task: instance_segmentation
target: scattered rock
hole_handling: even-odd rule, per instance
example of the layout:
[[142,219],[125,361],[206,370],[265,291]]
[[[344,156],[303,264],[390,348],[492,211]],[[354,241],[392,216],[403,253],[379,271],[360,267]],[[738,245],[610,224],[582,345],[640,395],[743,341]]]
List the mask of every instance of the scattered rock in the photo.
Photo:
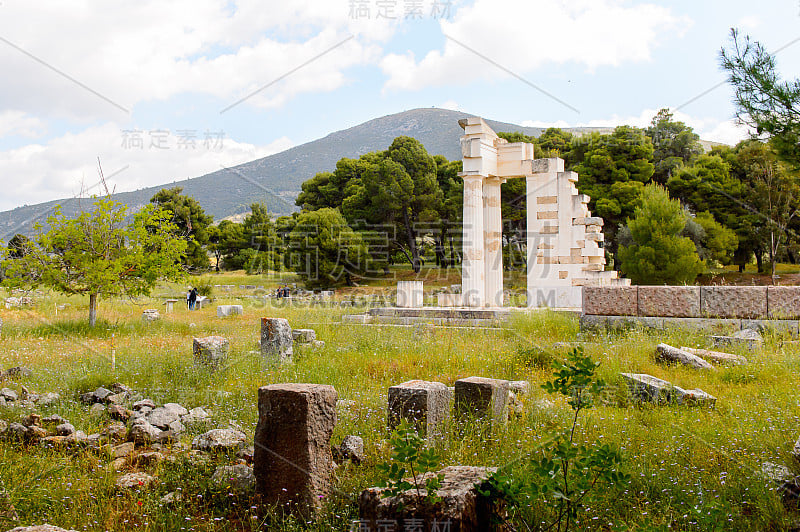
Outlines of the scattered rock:
[[144,399],[134,403],[132,406],[133,410],[140,410],[144,407],[151,409],[154,409],[156,406],[154,402],[150,399]]
[[770,462],[765,462],[761,464],[761,475],[766,479],[781,484],[794,478],[794,476],[790,470],[786,466]]
[[128,398],[128,394],[124,392],[120,392],[122,393],[117,393],[110,395],[105,398],[105,403],[112,405],[120,405],[124,403]]
[[54,415],[47,416],[41,419],[41,423],[45,425],[59,425],[67,422],[67,420],[56,414],[52,414]]
[[177,420],[170,423],[167,430],[176,436],[182,434],[186,429],[184,425],[178,420]]
[[744,365],[748,363],[748,360],[742,356],[717,351],[701,349],[695,349],[687,347],[681,347],[681,350],[700,357],[713,363],[723,365]]
[[188,414],[181,416],[181,422],[188,425],[189,424],[204,422],[209,420],[210,418],[209,414],[201,407],[197,407],[189,410]]
[[105,413],[107,409],[105,408],[107,407],[99,403],[94,403],[91,407],[89,411],[90,414],[94,416],[99,416]]
[[147,414],[146,418],[150,424],[163,430],[168,430],[170,423],[180,420],[180,415],[174,410],[163,407],[158,407]]
[[160,503],[164,505],[171,505],[180,502],[183,498],[181,492],[174,491],[166,494],[160,499]]
[[203,338],[193,338],[193,352],[195,363],[199,365],[212,369],[218,369],[225,366],[230,349],[230,341],[221,336],[210,336]]
[[133,423],[128,433],[128,440],[137,444],[144,445],[149,445],[157,441],[162,431],[148,422],[145,418],[137,418]]
[[211,483],[218,488],[226,488],[241,493],[249,493],[254,491],[256,482],[252,468],[244,464],[238,464],[230,466],[222,466],[216,469],[211,479]]
[[27,427],[38,426],[42,426],[42,418],[40,414],[33,413],[22,419],[21,423]]
[[621,373],[627,383],[631,396],[638,400],[662,404],[676,403],[680,405],[713,407],[716,402],[716,398],[699,389],[685,390],[666,381],[646,374],[637,374]]
[[129,473],[122,476],[115,482],[116,488],[122,490],[134,490],[146,488],[156,480],[154,477],[145,473],[140,473]]
[[764,341],[762,336],[758,331],[751,329],[743,329],[745,330],[738,331],[731,336],[712,336],[712,340],[716,346],[721,347],[725,346],[732,347],[742,346],[752,352],[756,351],[762,347]]
[[20,378],[26,378],[32,376],[33,373],[31,369],[22,366],[13,367],[8,369],[5,373],[8,377],[13,379]]
[[104,402],[108,396],[114,395],[112,391],[106,388],[102,387],[98,387],[92,394],[94,398],[94,402]]
[[56,430],[57,435],[64,436],[69,436],[75,433],[76,431],[75,427],[69,423],[64,423],[57,426],[55,430]]
[[293,341],[299,343],[304,344],[308,344],[313,343],[316,339],[316,332],[312,329],[293,329],[292,332]]
[[233,429],[213,429],[194,438],[191,449],[205,451],[225,451],[239,448],[246,442],[246,436],[243,432]]
[[18,440],[22,440],[26,438],[28,429],[29,428],[19,423],[13,422],[8,424],[7,430],[3,433],[7,436],[6,437]]
[[106,436],[112,440],[117,441],[125,441],[128,429],[124,423],[118,421],[111,424],[105,428],[103,432]]
[[47,524],[41,524],[43,525],[38,525],[23,527],[17,527],[10,530],[7,532],[76,532],[78,531],[64,529],[59,527]]
[[243,305],[217,305],[217,317],[228,317],[234,315],[239,315],[243,314]]
[[162,453],[155,451],[145,452],[141,453],[135,457],[134,463],[138,466],[142,467],[146,467],[159,464],[164,461],[165,457]]
[[107,408],[108,415],[112,419],[120,421],[126,421],[132,416],[132,412],[128,410],[122,406],[117,404],[110,404]]
[[252,465],[254,458],[254,446],[248,446],[241,449],[237,452],[236,457]]
[[18,393],[13,390],[9,388],[0,388],[0,394],[6,401],[13,402],[18,400]]
[[175,413],[179,416],[183,416],[188,414],[189,412],[185,407],[177,403],[167,403],[163,405],[163,409],[164,408]]
[[127,464],[127,458],[121,457],[123,458],[118,458],[113,460],[110,464],[110,466],[113,470],[118,472],[122,470]]
[[360,437],[352,435],[347,435],[338,448],[332,448],[333,457],[338,463],[348,460],[356,464],[361,464],[365,458],[364,445],[363,439]]
[[666,344],[662,343],[656,346],[656,359],[664,361],[677,363],[697,369],[713,369],[713,366],[698,356]]
[[151,323],[160,320],[161,318],[160,314],[157,309],[146,309],[142,312],[142,316],[141,318],[144,323]]
[[40,395],[34,400],[35,404],[41,407],[48,406],[56,403],[60,401],[61,397],[58,393],[49,392]]
[[[495,468],[463,466],[449,466],[438,472],[443,478],[437,494],[442,500],[434,504],[423,502],[419,505],[417,490],[410,489],[396,496],[383,497],[384,488],[369,488],[361,493],[359,500],[359,514],[362,525],[366,525],[369,530],[380,530],[379,524],[383,522],[397,523],[397,530],[408,530],[421,520],[426,523],[448,523],[449,529],[465,532],[492,530],[492,509],[494,505],[480,494],[482,485]],[[427,473],[422,479],[428,478],[435,473]]]

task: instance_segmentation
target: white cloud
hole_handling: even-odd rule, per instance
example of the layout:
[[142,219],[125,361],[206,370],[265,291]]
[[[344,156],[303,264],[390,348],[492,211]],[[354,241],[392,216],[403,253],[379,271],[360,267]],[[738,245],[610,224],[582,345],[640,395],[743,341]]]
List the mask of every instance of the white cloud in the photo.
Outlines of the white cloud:
[[461,109],[460,105],[455,101],[453,100],[447,100],[447,101],[440,105],[439,108],[444,109],[456,111],[460,111]]
[[[233,2],[218,0],[128,1],[124,0],[84,3],[44,0],[35,2],[5,2],[2,7],[0,35],[24,51],[0,41],[0,70],[15,73],[5,77],[0,87],[0,107],[82,120],[121,120],[126,114],[91,90],[129,110],[139,102],[168,98],[186,92],[209,94],[233,102],[311,60],[351,35],[356,37],[249,100],[248,104],[271,108],[300,93],[328,91],[343,86],[347,68],[378,60],[382,42],[391,36],[399,21],[351,19],[347,2],[323,0],[240,0]],[[90,88],[86,90],[26,54],[28,53]]]
[[[577,63],[591,70],[604,66],[618,66],[624,63],[647,61],[660,36],[669,31],[680,32],[690,25],[690,20],[674,16],[668,8],[650,4],[630,5],[620,0],[572,0],[568,2],[555,2],[551,0],[505,0],[500,7],[495,0],[475,0],[474,4],[459,9],[452,21],[444,20],[440,22],[442,33],[470,47],[501,65],[522,75],[547,64]],[[443,50],[433,50],[418,60],[412,52],[386,55],[380,65],[387,77],[385,89],[411,90],[433,85],[464,84],[478,79],[508,76],[454,41],[447,39]]]
[[175,131],[165,137],[165,149],[150,147],[151,134],[147,130],[141,134],[143,141],[141,149],[131,147],[131,135],[122,131],[112,122],[98,126],[91,127],[76,134],[67,134],[43,144],[32,144],[0,153],[0,181],[9,186],[12,176],[25,176],[25,179],[14,179],[14,196],[0,195],[0,210],[11,209],[24,203],[31,204],[77,195],[86,188],[95,187],[91,192],[98,193],[97,157],[99,157],[109,185],[121,192],[183,180],[270,155],[292,147],[292,141],[284,136],[263,147],[224,138],[219,145],[212,141],[205,145],[203,132],[198,132],[196,144],[193,148],[186,142],[180,147],[182,137]]
[[[673,113],[673,120],[680,121],[693,128],[702,140],[718,142],[730,145],[734,145],[740,141],[748,138],[748,129],[733,120],[721,120],[714,118],[694,116],[678,111]],[[609,118],[603,119],[596,119],[575,123],[569,123],[562,120],[555,122],[548,122],[529,120],[521,122],[522,126],[543,128],[552,127],[562,128],[579,127],[615,127],[621,125],[628,125],[640,128],[645,128],[649,126],[654,116],[658,113],[658,109],[644,109],[638,116],[627,116],[613,115]]]
[[41,120],[22,111],[12,110],[7,111],[0,111],[0,136],[17,136],[31,138],[35,138],[40,136],[46,132],[46,124]]

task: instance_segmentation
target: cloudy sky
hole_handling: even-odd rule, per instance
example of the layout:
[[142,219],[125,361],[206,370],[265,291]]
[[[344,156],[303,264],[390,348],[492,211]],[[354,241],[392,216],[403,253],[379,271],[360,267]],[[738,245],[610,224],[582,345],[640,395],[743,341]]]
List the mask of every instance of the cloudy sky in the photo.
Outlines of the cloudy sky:
[[377,117],[419,107],[442,107],[523,125],[646,125],[659,108],[670,107],[705,139],[733,143],[746,134],[733,123],[732,94],[719,67],[719,49],[728,43],[729,28],[737,27],[777,53],[779,67],[786,77],[800,77],[800,19],[800,0],[676,0],[672,1],[606,0],[182,0],[160,1],[82,0],[1,0],[0,9],[0,175],[0,210],[76,195],[83,190],[98,192],[98,157],[111,185],[122,191],[181,180],[262,157]]

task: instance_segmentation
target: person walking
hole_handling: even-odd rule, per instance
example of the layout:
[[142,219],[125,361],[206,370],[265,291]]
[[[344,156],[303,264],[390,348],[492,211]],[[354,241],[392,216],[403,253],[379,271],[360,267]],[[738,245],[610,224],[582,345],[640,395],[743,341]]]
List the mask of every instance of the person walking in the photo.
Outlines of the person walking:
[[196,310],[197,298],[198,293],[197,292],[196,288],[192,288],[189,294],[189,306],[190,310]]
[[190,286],[187,290],[186,296],[187,308],[190,310],[192,310],[191,303],[191,295],[192,287]]

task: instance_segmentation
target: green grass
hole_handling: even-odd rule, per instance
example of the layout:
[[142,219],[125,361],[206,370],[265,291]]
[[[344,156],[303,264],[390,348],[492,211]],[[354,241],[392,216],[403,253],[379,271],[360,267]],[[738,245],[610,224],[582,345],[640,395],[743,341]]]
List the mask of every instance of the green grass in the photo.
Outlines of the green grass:
[[[351,310],[319,307],[266,307],[238,284],[277,286],[277,282],[232,275],[213,276],[213,284],[236,284],[231,293],[214,294],[218,301],[244,304],[245,315],[218,320],[214,307],[190,313],[181,306],[157,323],[146,327],[139,319],[143,308],[160,308],[161,299],[101,302],[99,326],[86,328],[86,300],[42,295],[33,309],[0,310],[3,328],[0,340],[0,367],[23,365],[34,370],[33,376],[4,386],[59,392],[64,400],[41,413],[58,413],[88,433],[96,432],[109,420],[91,416],[77,396],[102,384],[121,382],[159,402],[180,402],[188,407],[203,406],[213,415],[213,426],[241,425],[252,439],[257,419],[257,388],[277,381],[333,384],[341,399],[355,400],[355,406],[341,411],[333,438],[335,445],[347,434],[359,434],[366,441],[367,461],[360,467],[347,464],[337,469],[334,492],[319,518],[309,524],[261,507],[256,501],[213,490],[207,481],[216,466],[234,460],[225,456],[205,465],[187,461],[185,453],[175,453],[176,461],[151,468],[160,480],[154,488],[137,495],[119,495],[112,489],[116,476],[105,454],[86,451],[77,454],[0,442],[0,489],[6,489],[21,521],[8,521],[0,498],[0,530],[46,522],[78,530],[326,530],[348,530],[348,521],[357,518],[357,493],[380,480],[375,466],[389,457],[386,429],[386,395],[388,386],[416,378],[453,384],[457,379],[475,375],[532,382],[524,416],[493,433],[452,422],[448,435],[439,445],[443,465],[502,465],[532,454],[546,435],[568,424],[571,412],[564,400],[549,396],[538,386],[550,377],[549,361],[563,357],[566,350],[553,348],[553,343],[582,341],[586,353],[601,363],[599,374],[611,385],[607,405],[583,413],[577,438],[589,444],[612,443],[624,450],[625,467],[634,479],[622,494],[601,493],[589,502],[576,530],[712,530],[716,522],[726,530],[783,530],[800,516],[783,508],[773,488],[759,477],[760,464],[770,460],[800,472],[789,451],[800,433],[800,347],[768,334],[763,350],[747,354],[750,365],[705,372],[656,364],[653,353],[656,343],[708,347],[707,337],[699,333],[674,330],[657,333],[634,329],[622,334],[579,335],[576,318],[545,311],[515,317],[507,330],[435,329],[428,333],[409,328],[342,325],[341,315]],[[700,388],[718,397],[716,410],[639,406],[629,403],[618,374],[623,371],[649,373],[685,388]],[[260,316],[286,317],[294,328],[314,328],[326,347],[298,350],[291,365],[267,366],[256,352]],[[211,374],[193,366],[191,349],[192,337],[219,334],[231,340],[231,364],[227,370]],[[180,487],[185,498],[175,506],[161,506],[160,497]],[[17,410],[1,409],[0,418],[13,421],[25,414]],[[540,409],[536,403],[545,397],[555,403],[552,409]],[[535,500],[531,506],[546,519],[548,509]],[[184,436],[185,445],[203,428],[196,428]],[[111,368],[112,334],[117,368]],[[54,316],[55,307],[66,302],[71,304]],[[181,286],[163,287],[164,294]]]

